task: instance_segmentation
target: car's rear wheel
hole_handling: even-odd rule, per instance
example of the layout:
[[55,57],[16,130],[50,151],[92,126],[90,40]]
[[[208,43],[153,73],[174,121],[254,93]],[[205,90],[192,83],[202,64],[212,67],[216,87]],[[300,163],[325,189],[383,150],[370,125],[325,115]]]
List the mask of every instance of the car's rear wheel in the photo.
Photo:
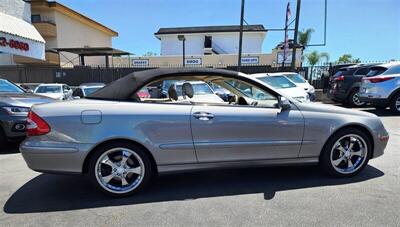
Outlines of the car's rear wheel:
[[152,174],[152,164],[146,152],[140,147],[129,143],[121,142],[114,142],[98,148],[91,157],[89,163],[89,176],[91,180],[102,192],[112,196],[121,197],[127,196],[135,193],[143,189],[150,181]]
[[360,101],[358,93],[358,89],[353,89],[348,98],[347,103],[349,106],[354,107],[361,107],[365,105],[367,103]]
[[390,108],[393,113],[400,115],[400,92],[398,92],[390,101]]
[[334,134],[328,141],[324,147],[320,157],[320,164],[324,171],[328,174],[332,176],[339,177],[350,177],[356,175],[363,170],[363,169],[367,164],[369,160],[371,149],[371,142],[368,136],[362,131],[358,129],[354,128],[346,128]]

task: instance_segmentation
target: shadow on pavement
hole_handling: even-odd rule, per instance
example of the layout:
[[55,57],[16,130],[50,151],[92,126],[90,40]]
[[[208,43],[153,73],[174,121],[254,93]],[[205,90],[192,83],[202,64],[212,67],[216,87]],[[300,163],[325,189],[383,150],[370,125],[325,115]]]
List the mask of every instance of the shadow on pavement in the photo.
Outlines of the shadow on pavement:
[[371,109],[365,109],[364,111],[375,114],[375,115],[384,117],[389,116],[387,117],[392,116],[399,116],[390,111],[390,109],[380,110],[378,110],[373,108]]
[[19,153],[19,143],[9,143],[4,146],[1,146],[0,149],[0,155],[7,154]]
[[8,200],[3,208],[6,213],[28,213],[62,211],[101,207],[131,205],[169,201],[190,200],[202,198],[241,195],[257,193],[263,193],[266,201],[274,198],[276,192],[282,191],[316,187],[349,184],[370,180],[384,175],[381,171],[371,166],[367,166],[361,174],[352,178],[331,178],[321,174],[317,166],[307,166],[303,167],[287,167],[240,169],[167,175],[159,177],[152,185],[142,192],[127,198],[110,198],[93,188],[85,177],[62,176],[42,174],[28,182],[16,191]]

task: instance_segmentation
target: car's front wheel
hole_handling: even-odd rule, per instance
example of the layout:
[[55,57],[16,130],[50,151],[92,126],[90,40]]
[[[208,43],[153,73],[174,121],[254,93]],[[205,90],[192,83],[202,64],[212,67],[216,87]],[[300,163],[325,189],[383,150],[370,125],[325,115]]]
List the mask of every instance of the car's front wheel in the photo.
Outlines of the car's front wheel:
[[152,175],[152,164],[146,152],[140,147],[129,143],[121,142],[114,142],[98,148],[91,157],[89,163],[89,177],[94,184],[103,192],[111,196],[122,197],[130,195],[143,189],[149,182]]
[[328,141],[325,145],[321,154],[320,159],[320,164],[324,171],[328,174],[332,176],[339,177],[350,177],[355,175],[362,171],[367,164],[369,160],[371,149],[372,148],[370,139],[364,132],[356,128],[346,128],[334,134]]
[[391,99],[390,104],[390,108],[393,113],[400,115],[400,92],[399,92]]

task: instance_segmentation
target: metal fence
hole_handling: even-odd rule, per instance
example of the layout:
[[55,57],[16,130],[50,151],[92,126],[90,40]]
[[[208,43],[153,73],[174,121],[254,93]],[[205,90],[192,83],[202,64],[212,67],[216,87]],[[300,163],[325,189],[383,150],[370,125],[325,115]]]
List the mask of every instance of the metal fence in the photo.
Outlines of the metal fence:
[[[132,72],[158,68],[164,68],[181,67],[181,65],[155,65],[142,67],[128,66],[119,66],[111,68],[90,66],[76,66],[72,68],[62,68],[58,66],[44,66],[19,65],[17,66],[0,66],[0,78],[4,78],[17,83],[64,83],[72,86],[76,86],[82,83],[91,82],[101,82],[108,83],[118,79]],[[318,89],[324,87],[324,79],[332,75],[339,66],[332,63],[324,63],[324,64],[309,66],[311,65],[303,65],[294,70],[299,73]],[[248,74],[257,73],[286,72],[291,71],[290,65],[275,65],[245,65],[241,66],[241,71]],[[201,67],[216,68],[221,68],[236,71],[238,67],[234,65],[210,65]],[[189,67],[200,67],[198,66],[186,66]]]

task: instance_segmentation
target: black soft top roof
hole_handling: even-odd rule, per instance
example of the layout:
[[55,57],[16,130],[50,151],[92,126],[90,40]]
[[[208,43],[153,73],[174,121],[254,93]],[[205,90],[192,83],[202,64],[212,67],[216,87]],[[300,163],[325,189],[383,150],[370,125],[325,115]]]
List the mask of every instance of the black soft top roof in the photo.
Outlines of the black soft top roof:
[[234,71],[220,69],[200,68],[160,68],[156,69],[134,72],[129,74],[119,79],[99,90],[86,97],[90,99],[99,99],[110,100],[123,101],[130,100],[131,98],[138,89],[151,82],[160,79],[173,76],[174,77],[184,76],[209,75],[225,75],[233,77],[239,76],[239,73]]

